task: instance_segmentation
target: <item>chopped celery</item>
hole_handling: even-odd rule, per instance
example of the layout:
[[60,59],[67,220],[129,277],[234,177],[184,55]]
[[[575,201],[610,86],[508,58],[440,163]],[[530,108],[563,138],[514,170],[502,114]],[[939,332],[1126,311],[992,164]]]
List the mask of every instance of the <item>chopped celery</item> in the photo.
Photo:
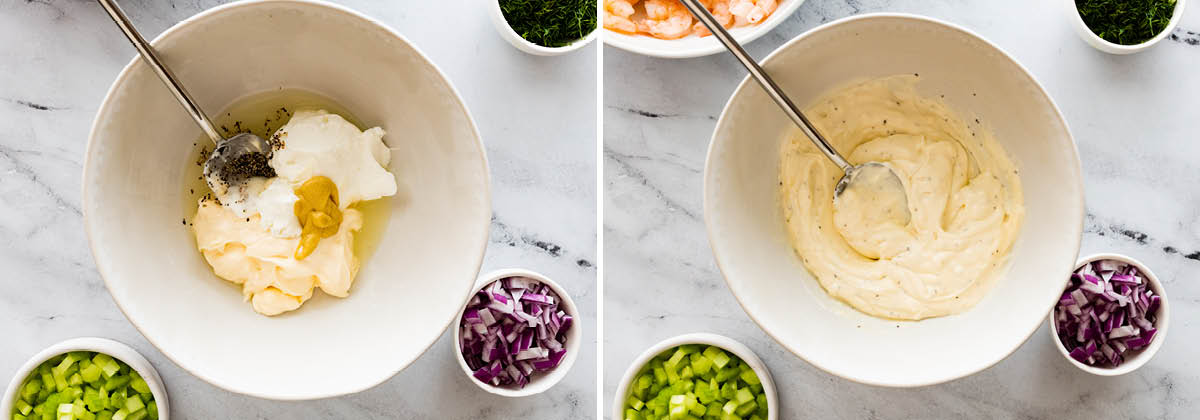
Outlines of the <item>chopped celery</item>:
[[[129,385],[132,388],[136,391],[141,394],[147,394],[151,392],[151,391],[147,383],[139,376],[135,376]],[[752,374],[754,372],[749,372]]]
[[668,370],[668,372],[677,370],[677,367],[679,364],[687,355],[681,347],[664,363],[664,367]]
[[691,366],[694,373],[698,375],[708,374],[713,366],[713,361],[702,354],[697,353],[691,355]]
[[23,399],[29,400],[33,400],[41,390],[42,386],[41,382],[33,380],[32,376],[27,382],[23,385],[21,394]]
[[742,381],[749,385],[757,385],[761,383],[759,379],[753,370],[747,369],[748,370],[743,370],[739,376]]
[[118,389],[128,385],[131,380],[130,376],[121,375],[112,377],[107,381],[103,387],[104,390],[110,392]]
[[147,416],[147,411],[143,409],[132,413],[125,420],[144,420]]
[[152,400],[147,403],[146,408],[147,414],[148,412],[148,417],[152,420],[158,420],[159,414],[157,405],[156,401]]
[[627,406],[628,406],[636,411],[640,411],[644,407],[645,403],[637,398],[630,396],[627,401]]
[[114,414],[112,411],[106,410],[105,410],[98,412],[96,420],[112,420],[113,414]]
[[738,390],[734,399],[738,405],[742,405],[749,402],[753,402],[755,398],[748,388],[743,388]]
[[681,370],[680,374],[680,378],[685,379],[690,379],[694,378],[694,374],[692,369],[690,366],[686,366]]
[[98,382],[104,370],[98,365],[90,363],[85,367],[81,368],[80,373],[83,380],[88,383],[91,384]]
[[83,380],[81,375],[77,371],[68,378],[68,385],[73,387],[82,385],[84,381]]
[[754,413],[757,407],[754,401],[750,401],[750,402],[740,405],[735,412],[738,416],[743,417]]
[[22,399],[18,399],[15,405],[15,410],[22,415],[26,415],[30,413],[33,409],[32,405]]
[[138,395],[132,395],[127,398],[124,407],[131,413],[144,409],[145,407],[144,403]]
[[130,413],[125,409],[123,408],[114,413],[112,419],[113,420],[126,420]]
[[713,346],[685,345],[663,351],[653,358],[637,372],[630,384],[624,402],[625,420],[745,420],[755,416],[760,420],[766,417],[765,397],[760,379],[754,370],[735,355]]

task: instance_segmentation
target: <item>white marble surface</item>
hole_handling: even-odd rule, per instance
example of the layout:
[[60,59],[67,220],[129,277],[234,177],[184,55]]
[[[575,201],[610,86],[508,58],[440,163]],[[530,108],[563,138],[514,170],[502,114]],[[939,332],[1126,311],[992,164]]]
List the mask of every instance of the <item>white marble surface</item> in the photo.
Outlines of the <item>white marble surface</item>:
[[783,24],[748,47],[750,54],[761,58],[782,43],[822,23],[854,14],[882,11],[902,11],[938,17],[975,30],[1015,56],[1044,84],[1067,118],[1079,147],[1085,176],[1088,211],[1082,253],[1113,251],[1135,256],[1148,264],[1165,283],[1172,305],[1174,321],[1164,346],[1152,362],[1133,374],[1116,378],[1094,378],[1070,365],[1055,348],[1044,326],[1010,358],[979,374],[946,384],[916,389],[877,388],[845,381],[808,365],[765,335],[745,314],[729,292],[711,256],[702,219],[701,173],[712,128],[729,94],[746,73],[726,55],[676,61],[644,57],[604,47],[604,261],[605,265],[604,404],[606,417],[618,380],[634,357],[656,341],[681,333],[707,331],[728,335],[749,345],[769,366],[779,387],[782,419],[967,418],[1196,418],[1200,407],[1200,364],[1193,362],[1200,339],[1200,283],[1194,280],[1200,265],[1200,170],[1196,125],[1200,118],[1200,7],[1193,4],[1173,38],[1140,55],[1117,57],[1097,52],[1078,39],[1060,11],[1061,0],[966,1],[958,0],[809,0]]
[[[516,51],[495,34],[485,10],[473,0],[418,2],[344,1],[346,5],[379,19],[403,33],[441,67],[465,98],[485,141],[493,177],[494,222],[484,270],[516,265],[547,274],[571,291],[582,312],[587,344],[571,372],[560,385],[537,397],[509,399],[488,394],[471,384],[454,361],[448,333],[412,366],[378,387],[350,397],[295,403],[262,400],[229,393],[194,378],[163,357],[125,319],[113,303],[97,273],[83,233],[79,202],[82,158],[90,124],[105,91],[135,52],[95,2],[83,0],[4,0],[0,2],[0,269],[0,374],[5,382],[26,358],[50,344],[74,336],[104,336],[131,344],[153,362],[167,383],[175,419],[257,418],[288,419],[331,418],[535,418],[552,419],[593,417],[595,410],[596,356],[596,216],[596,45],[564,57],[538,58]],[[203,0],[124,0],[119,2],[148,38],[187,17],[225,1]]]

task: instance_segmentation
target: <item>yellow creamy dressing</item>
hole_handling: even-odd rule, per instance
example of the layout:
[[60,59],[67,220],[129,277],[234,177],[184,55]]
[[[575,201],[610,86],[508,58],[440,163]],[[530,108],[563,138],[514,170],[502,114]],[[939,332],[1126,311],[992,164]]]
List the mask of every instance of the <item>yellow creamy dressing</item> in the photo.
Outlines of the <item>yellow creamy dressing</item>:
[[[834,205],[833,190],[843,173],[797,130],[782,144],[780,168],[780,197],[790,240],[798,255],[828,293],[867,314],[887,318],[915,320],[960,313],[974,306],[987,292],[1005,262],[1019,231],[1024,212],[1021,185],[1014,164],[988,131],[978,126],[969,126],[941,101],[919,96],[915,88],[917,77],[904,75],[873,80],[833,92],[805,111],[835,148],[844,153],[852,164],[879,161],[895,171],[904,185],[905,195],[847,190]],[[906,198],[910,217],[895,211],[897,200]]]

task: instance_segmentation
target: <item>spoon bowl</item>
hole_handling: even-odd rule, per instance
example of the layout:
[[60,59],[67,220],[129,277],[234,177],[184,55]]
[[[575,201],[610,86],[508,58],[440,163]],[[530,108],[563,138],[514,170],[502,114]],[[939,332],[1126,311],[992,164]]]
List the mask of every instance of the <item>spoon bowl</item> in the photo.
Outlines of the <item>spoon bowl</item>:
[[269,141],[251,133],[240,133],[218,143],[204,164],[203,173],[211,188],[214,182],[222,182],[229,183],[241,180],[252,176],[275,177],[274,170],[268,163],[273,153],[273,144]]

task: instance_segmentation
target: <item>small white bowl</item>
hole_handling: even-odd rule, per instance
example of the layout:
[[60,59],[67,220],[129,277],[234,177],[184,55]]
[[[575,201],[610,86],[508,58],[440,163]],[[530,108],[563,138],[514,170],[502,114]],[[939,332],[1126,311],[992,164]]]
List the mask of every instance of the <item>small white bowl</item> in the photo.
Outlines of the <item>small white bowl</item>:
[[1176,0],[1175,10],[1166,28],[1150,40],[1135,45],[1123,45],[1110,42],[1096,35],[1086,24],[1078,12],[1075,0],[1063,0],[1068,19],[1080,38],[1096,49],[1110,54],[1125,55],[1140,52],[1148,49],[1169,36],[1181,21],[1187,0]]
[[[638,54],[664,58],[690,58],[710,55],[726,51],[725,47],[712,36],[700,37],[690,35],[679,39],[667,40],[639,34],[633,35],[604,29],[603,40],[605,44]],[[805,0],[778,0],[777,9],[763,21],[756,25],[733,28],[728,31],[740,44],[744,45],[761,37],[783,22],[803,4]],[[602,15],[598,24],[603,29],[603,20]]]
[[569,293],[554,281],[543,275],[532,271],[516,268],[493,270],[478,279],[473,292],[476,292],[495,281],[510,277],[525,277],[535,279],[548,286],[560,297],[560,309],[572,317],[572,323],[568,331],[565,346],[566,353],[558,366],[548,373],[535,374],[524,388],[502,387],[483,382],[473,376],[473,372],[465,361],[460,344],[461,336],[460,323],[466,308],[465,303],[451,327],[454,331],[452,346],[454,350],[455,358],[464,373],[472,382],[489,393],[507,397],[523,397],[539,394],[551,388],[564,378],[575,362],[582,346],[582,322],[578,310]]
[[489,12],[493,25],[500,36],[517,49],[530,54],[541,56],[555,56],[565,54],[580,49],[589,44],[596,38],[601,26],[601,21],[597,19],[597,28],[583,38],[575,41],[568,45],[561,47],[547,47],[530,42],[515,32],[505,19],[498,0],[484,0],[490,2]]
[[820,26],[783,45],[763,60],[763,66],[797,104],[808,104],[830,90],[857,81],[898,74],[919,74],[918,91],[926,96],[941,97],[966,121],[973,116],[992,128],[996,138],[1018,167],[1025,198],[1026,217],[1003,273],[980,302],[964,313],[914,322],[889,320],[866,315],[828,295],[796,255],[789,241],[778,197],[780,144],[796,127],[753,80],[746,79],[733,93],[715,127],[704,173],[704,216],[713,255],[731,291],[751,319],[785,348],[822,370],[853,381],[880,386],[909,387],[935,384],[974,374],[1004,359],[1035,333],[1063,291],[1057,280],[1069,275],[1078,257],[1084,214],[1083,185],[1078,152],[1065,120],[1047,93],[1029,72],[1001,49],[965,28],[926,17],[902,14],[869,14],[850,17]]
[[629,386],[642,368],[655,356],[671,348],[687,344],[697,344],[714,346],[734,354],[751,367],[760,380],[768,405],[768,420],[776,420],[778,416],[778,400],[775,386],[769,370],[750,348],[731,338],[720,335],[708,333],[690,333],[669,338],[650,347],[634,360],[623,376],[614,395],[612,420],[622,419],[626,398],[629,392]]
[[1169,325],[1170,315],[1168,299],[1161,283],[1154,273],[1138,260],[1124,255],[1108,253],[1090,255],[1080,259],[1075,268],[1077,270],[1085,265],[1098,260],[1114,260],[1135,266],[1147,281],[1151,290],[1160,297],[1160,303],[1157,312],[1155,326],[1157,330],[1150,344],[1142,349],[1132,350],[1123,354],[1125,361],[1118,367],[1102,367],[1090,366],[1073,359],[1059,338],[1053,309],[1048,316],[1049,332],[1059,351],[1068,361],[1083,371],[1100,376],[1119,376],[1136,370],[1147,363],[1157,352],[1165,340]]
[[106,354],[126,364],[140,375],[150,388],[158,409],[160,420],[169,420],[170,412],[168,398],[163,381],[150,362],[129,346],[109,339],[92,337],[79,337],[70,339],[54,344],[31,357],[17,371],[10,382],[0,405],[0,418],[10,418],[22,382],[43,362],[55,356],[74,351],[86,351]]

